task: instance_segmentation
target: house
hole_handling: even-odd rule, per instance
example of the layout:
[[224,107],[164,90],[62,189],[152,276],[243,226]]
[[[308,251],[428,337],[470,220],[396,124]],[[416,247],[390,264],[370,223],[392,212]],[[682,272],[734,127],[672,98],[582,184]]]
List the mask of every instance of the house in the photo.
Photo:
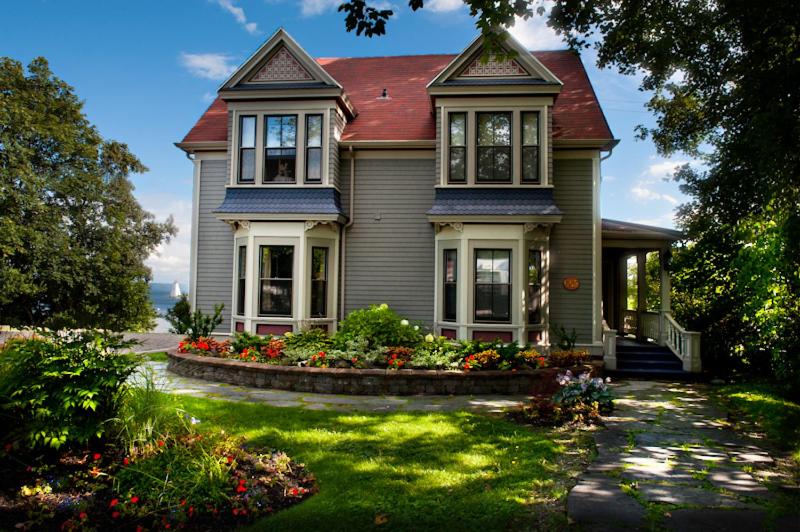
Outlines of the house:
[[[690,343],[669,315],[669,277],[662,267],[660,308],[646,309],[644,259],[647,252],[660,251],[663,265],[678,232],[600,219],[601,162],[616,144],[578,54],[570,51],[529,52],[508,35],[505,42],[509,54],[483,59],[482,39],[478,38],[460,54],[351,58],[312,58],[282,29],[276,32],[220,86],[218,97],[178,145],[194,162],[193,224],[190,287],[192,306],[207,311],[221,301],[226,307],[220,331],[280,334],[308,327],[336,330],[337,320],[356,309],[383,302],[442,336],[550,345],[556,325],[577,333],[577,345],[605,357],[608,367],[615,367],[616,331],[666,344]],[[638,259],[638,298],[630,309],[628,258]],[[695,363],[680,354],[685,370]]]

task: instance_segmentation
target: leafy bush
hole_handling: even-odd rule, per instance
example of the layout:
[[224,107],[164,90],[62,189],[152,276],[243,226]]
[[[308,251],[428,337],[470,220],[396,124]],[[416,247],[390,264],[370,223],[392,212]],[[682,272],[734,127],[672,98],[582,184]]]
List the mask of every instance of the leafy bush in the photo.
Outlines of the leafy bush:
[[418,325],[413,325],[390,308],[385,304],[371,306],[367,309],[362,309],[351,312],[345,319],[340,322],[338,330],[333,340],[335,347],[342,349],[348,341],[358,337],[362,337],[368,340],[370,349],[380,347],[392,346],[415,347],[422,339],[422,334]]
[[384,349],[386,360],[385,360],[388,368],[397,370],[401,369],[411,360],[414,350],[410,348],[406,347],[394,346],[396,347],[388,347]]
[[287,333],[284,337],[284,342],[287,349],[305,349],[323,351],[330,349],[333,345],[333,341],[323,329],[315,328],[311,328],[297,333]]
[[576,377],[568,370],[557,378],[562,388],[553,396],[553,401],[568,408],[596,404],[601,413],[607,413],[613,410],[613,396],[607,385],[606,381],[600,378],[591,378],[589,373],[583,373]]
[[556,426],[571,422],[584,424],[601,422],[601,415],[610,413],[613,409],[613,395],[607,386],[607,382],[599,378],[590,378],[589,373],[583,373],[578,378],[568,371],[556,377],[561,388],[553,397],[538,396],[533,398],[530,403],[518,411],[511,413],[512,417],[527,423],[543,426]]
[[178,351],[182,353],[191,353],[208,356],[226,357],[230,352],[230,342],[227,340],[219,341],[212,337],[206,337],[202,336],[194,341],[187,339],[179,343]]
[[464,360],[463,369],[468,371],[474,369],[495,369],[501,360],[501,357],[497,350],[491,349],[487,349],[473,354],[467,355]]
[[252,348],[260,352],[262,348],[268,346],[272,338],[271,335],[262,336],[246,332],[239,333],[236,333],[232,342],[231,343],[231,350],[235,353],[240,353],[246,349]]
[[417,346],[411,359],[410,366],[417,368],[434,369],[458,369],[463,356],[461,348],[444,337],[435,337],[430,334],[425,337],[424,341]]
[[587,350],[577,350],[573,349],[571,350],[561,350],[551,351],[547,361],[548,365],[552,367],[561,367],[563,368],[577,366],[585,363],[591,358]]
[[185,306],[189,303],[183,295],[173,308],[168,311],[166,318],[172,326],[170,331],[179,334],[185,334],[188,339],[192,341],[196,341],[202,337],[209,337],[217,326],[222,323],[222,312],[224,308],[224,304],[215,305],[213,314],[207,315],[200,310],[195,310],[193,313]]
[[567,332],[563,325],[553,325],[553,334],[556,338],[556,344],[562,351],[570,351],[574,349],[577,339],[577,331],[573,328],[571,332]]
[[139,362],[134,355],[118,351],[131,345],[119,336],[105,334],[95,331],[84,332],[48,333],[24,340],[11,340],[0,350],[0,408],[5,418],[3,425],[9,430],[11,438],[24,440],[28,445],[35,447],[49,446],[55,448],[72,444],[85,444],[93,439],[102,437],[106,429],[105,421],[116,416],[120,398],[126,391],[125,383]]

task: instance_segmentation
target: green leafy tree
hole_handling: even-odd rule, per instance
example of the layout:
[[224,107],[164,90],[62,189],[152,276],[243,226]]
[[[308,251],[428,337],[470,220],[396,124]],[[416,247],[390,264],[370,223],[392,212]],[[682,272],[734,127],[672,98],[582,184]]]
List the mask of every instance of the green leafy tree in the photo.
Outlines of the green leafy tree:
[[52,327],[99,327],[112,330],[135,330],[151,328],[156,315],[149,298],[148,284],[151,274],[144,262],[157,246],[176,233],[171,218],[162,224],[136,202],[129,176],[147,170],[123,143],[103,139],[83,113],[82,103],[68,84],[54,76],[44,58],[33,59],[26,72],[21,63],[9,58],[0,58],[0,287],[0,323],[15,325],[44,325]]

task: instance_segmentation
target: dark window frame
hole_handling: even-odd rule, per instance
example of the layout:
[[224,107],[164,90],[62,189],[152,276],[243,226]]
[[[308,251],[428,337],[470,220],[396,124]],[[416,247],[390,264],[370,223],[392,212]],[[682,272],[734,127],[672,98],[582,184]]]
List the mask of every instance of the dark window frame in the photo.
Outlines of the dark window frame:
[[[512,307],[513,283],[513,271],[512,267],[513,255],[513,249],[509,248],[474,248],[473,270],[473,317],[475,323],[513,323]],[[477,298],[478,286],[488,285],[492,287],[492,301],[494,301],[494,291],[495,287],[507,287],[508,294],[507,299],[508,319],[491,319],[479,318],[477,314]],[[497,252],[503,252],[508,254],[508,283],[484,282],[478,282],[478,270],[477,265],[479,252],[492,251],[492,262],[495,260],[494,254]],[[492,311],[494,314],[494,305]]]
[[[468,127],[468,112],[451,112],[447,114],[448,140],[448,183],[452,183],[463,184],[467,183],[467,170],[468,166],[467,159]],[[464,123],[464,144],[454,145],[452,139],[452,126],[453,118],[457,116],[462,116]],[[463,160],[463,177],[453,178],[453,167],[452,163],[454,150],[461,152]]]
[[[480,184],[512,184],[514,180],[514,152],[513,154],[514,139],[513,112],[509,111],[483,111],[475,113],[475,183]],[[499,144],[483,145],[479,144],[480,134],[479,129],[482,115],[504,115],[508,117],[509,129],[509,143],[500,145]],[[509,166],[508,178],[495,179],[496,171],[496,155],[498,148],[508,152]],[[481,150],[487,150],[492,149],[492,179],[480,179],[480,172]],[[493,129],[493,143],[495,134]]]
[[[276,184],[281,185],[297,183],[297,148],[298,118],[298,114],[270,114],[264,116],[264,160],[262,174],[262,183],[267,185]],[[269,119],[281,119],[281,139],[283,138],[283,119],[294,118],[294,142],[293,146],[283,146],[283,140],[280,146],[269,146]],[[293,170],[291,180],[279,180],[268,178],[268,169],[269,165],[270,151],[281,152],[278,156],[280,160],[291,160],[293,165]]]
[[[237,183],[242,184],[255,184],[257,172],[256,166],[255,164],[257,144],[257,130],[258,120],[256,115],[240,115],[239,117],[237,147],[238,145]],[[242,179],[242,172],[243,154],[246,149],[253,152],[253,174],[252,179]],[[243,137],[244,123],[245,119],[253,119],[253,147],[243,147]]]
[[[543,303],[543,277],[544,251],[539,247],[530,247],[528,250],[528,263],[527,261],[528,275],[526,281],[526,295],[527,299],[526,320],[529,325],[542,325],[544,321]],[[537,283],[531,283],[530,269],[532,257],[535,257],[537,272]],[[534,310],[532,304],[535,295],[538,303],[538,307]]]
[[[537,111],[524,111],[520,113],[520,133],[521,151],[520,158],[523,163],[520,172],[520,182],[524,184],[542,184],[540,166],[541,168],[541,152],[540,148],[541,144],[540,140],[541,136],[540,126],[541,127],[540,113]],[[524,125],[526,115],[534,115],[536,119],[536,144],[525,144]],[[536,154],[535,175],[533,178],[526,178],[524,161],[526,151],[532,151]]]
[[[305,137],[304,141],[305,145],[305,159],[304,164],[305,168],[304,177],[304,182],[312,184],[320,184],[323,180],[322,174],[323,162],[322,156],[324,139],[324,114],[305,114]],[[309,146],[309,118],[320,118],[320,141],[319,146]],[[319,179],[309,179],[309,153],[313,150],[317,150],[319,153]]]
[[[259,299],[258,304],[258,317],[293,317],[294,299],[294,261],[295,245],[274,245],[268,244],[266,245],[260,245],[259,248],[258,291],[258,295]],[[291,277],[262,277],[264,253],[263,252],[264,248],[290,248],[292,265],[291,272]],[[264,312],[262,299],[264,282],[270,282],[273,281],[279,281],[284,282],[289,281],[289,313],[273,312]]]
[[[458,315],[458,248],[448,248],[443,250],[443,275],[442,279],[443,283],[442,306],[442,321],[449,322],[456,322]],[[448,258],[450,254],[454,254],[453,259],[454,267],[452,280],[448,280],[448,274],[447,270]],[[453,301],[454,309],[448,309],[448,287],[455,291],[455,296]],[[452,310],[452,313],[448,312]]]
[[245,302],[246,286],[246,266],[247,246],[245,245],[238,246],[237,263],[237,281],[236,304],[236,308],[237,316],[245,316],[246,314]]
[[[312,318],[328,318],[328,296],[329,264],[330,248],[326,246],[312,246],[311,251],[311,260],[310,299],[310,309],[309,316]],[[315,270],[314,265],[314,256],[316,250],[324,250],[324,266],[323,271],[324,275],[324,279],[314,279]],[[322,297],[322,313],[315,313],[314,297],[317,292],[314,287],[315,282],[323,284]]]

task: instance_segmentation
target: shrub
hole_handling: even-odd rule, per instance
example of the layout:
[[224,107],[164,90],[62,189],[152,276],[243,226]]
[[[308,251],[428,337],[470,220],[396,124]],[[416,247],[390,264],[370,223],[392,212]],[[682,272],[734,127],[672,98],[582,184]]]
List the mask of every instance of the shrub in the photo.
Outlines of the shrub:
[[562,351],[569,351],[574,349],[577,339],[577,331],[573,328],[571,332],[567,332],[563,325],[553,325],[553,334],[556,338],[556,344]]
[[286,333],[283,340],[285,344],[286,349],[306,349],[320,351],[330,349],[334,343],[325,330],[317,328],[311,328],[297,333]]
[[589,373],[583,373],[576,377],[568,370],[563,374],[559,374],[558,379],[561,388],[553,397],[554,402],[568,408],[579,407],[583,405],[591,405],[596,404],[601,413],[607,413],[613,410],[613,396],[607,385],[607,382],[600,378],[591,378]]
[[388,347],[384,349],[384,351],[386,358],[385,360],[388,368],[397,370],[401,369],[411,360],[414,350],[410,348],[406,347],[394,346],[396,347]]
[[165,318],[171,325],[170,332],[177,334],[186,334],[192,323],[192,317],[191,306],[187,294],[182,294],[174,306],[167,311]]
[[557,404],[549,397],[536,396],[532,398],[529,404],[523,407],[521,414],[523,421],[538,426],[557,426],[567,422],[567,415],[561,405]]
[[334,346],[342,350],[348,341],[360,336],[367,339],[370,349],[381,347],[392,346],[414,347],[422,340],[422,334],[418,325],[413,325],[390,308],[385,304],[371,306],[367,309],[362,309],[351,312],[345,319],[340,322],[338,331],[334,337]]
[[116,416],[120,399],[126,388],[125,383],[140,361],[134,355],[118,351],[131,345],[119,336],[105,334],[95,331],[84,332],[49,333],[26,340],[11,340],[0,350],[0,406],[6,419],[3,425],[9,430],[11,438],[24,440],[32,447],[48,446],[55,448],[72,444],[85,444],[104,435],[106,428],[105,421]]
[[573,350],[561,350],[551,351],[547,361],[548,365],[552,367],[572,367],[586,363],[590,359],[588,351],[571,349]]
[[172,326],[171,332],[179,334],[184,334],[192,341],[196,341],[202,337],[209,337],[217,326],[222,323],[222,312],[224,308],[224,304],[219,304],[214,307],[213,314],[207,315],[198,309],[191,314],[186,307],[188,300],[184,303],[185,296],[182,297],[173,308],[168,311],[166,318]]
[[411,366],[416,368],[437,369],[458,369],[460,363],[463,358],[463,354],[459,346],[453,343],[444,337],[435,337],[430,334],[425,337],[424,341],[417,346],[410,362]]
[[182,353],[192,353],[207,356],[225,357],[230,353],[231,347],[229,340],[219,341],[212,337],[201,337],[195,340],[186,339],[178,344],[178,351]]
[[494,349],[487,349],[473,354],[467,355],[464,360],[463,369],[468,371],[478,369],[495,369],[501,360],[500,354]]
[[259,352],[260,352],[263,347],[267,346],[272,338],[271,335],[260,336],[246,332],[242,332],[240,333],[236,333],[232,342],[231,343],[231,350],[235,353],[240,353],[246,349],[252,348]]

